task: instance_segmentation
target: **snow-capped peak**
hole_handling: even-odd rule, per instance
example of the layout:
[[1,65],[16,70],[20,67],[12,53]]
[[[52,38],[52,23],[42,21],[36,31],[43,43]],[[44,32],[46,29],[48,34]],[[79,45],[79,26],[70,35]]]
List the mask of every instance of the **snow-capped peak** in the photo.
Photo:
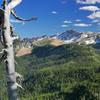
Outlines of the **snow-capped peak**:
[[53,38],[64,41],[66,43],[74,43],[85,44],[89,45],[87,44],[100,43],[100,33],[95,34],[94,32],[78,32],[72,29],[69,30],[60,34],[57,34],[50,37]]

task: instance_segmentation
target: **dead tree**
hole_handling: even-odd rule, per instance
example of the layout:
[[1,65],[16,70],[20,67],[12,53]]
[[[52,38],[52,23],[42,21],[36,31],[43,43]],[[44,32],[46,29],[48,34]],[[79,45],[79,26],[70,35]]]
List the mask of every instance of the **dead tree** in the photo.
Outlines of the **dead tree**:
[[11,13],[16,19],[23,21],[27,21],[36,20],[36,18],[27,19],[23,19],[17,16],[16,15],[14,11],[13,12],[13,8],[17,6],[17,5],[21,3],[22,0],[10,0],[8,3],[7,0],[3,0],[3,8],[0,9],[0,32],[1,30],[0,40],[2,43],[2,44],[4,47],[2,51],[0,53],[3,53],[3,56],[0,58],[3,58],[6,65],[7,79],[7,86],[8,96],[8,100],[18,100],[17,87],[22,87],[16,82],[16,78],[18,77],[22,77],[21,75],[16,72],[15,71],[14,56],[13,41],[18,38],[18,37],[11,35],[12,33],[12,27],[10,23],[10,17]]

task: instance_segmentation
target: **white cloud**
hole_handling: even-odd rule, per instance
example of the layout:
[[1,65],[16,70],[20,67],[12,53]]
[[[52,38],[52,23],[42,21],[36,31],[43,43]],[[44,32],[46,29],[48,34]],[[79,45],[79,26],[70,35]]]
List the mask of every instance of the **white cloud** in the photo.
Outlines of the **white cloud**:
[[17,20],[15,20],[11,19],[10,22],[15,23],[21,23],[21,21]]
[[94,23],[100,22],[100,20],[96,19],[91,22]]
[[99,10],[100,10],[100,8],[99,8],[96,6],[85,6],[78,9],[83,10],[94,11],[92,12]]
[[62,0],[61,2],[62,4],[66,4],[68,2],[66,0]]
[[25,22],[22,22],[22,25],[25,25]]
[[87,24],[82,23],[78,24],[74,24],[74,26],[84,27],[88,27],[92,25],[91,24]]
[[57,14],[57,12],[55,11],[50,12],[53,14]]
[[91,4],[100,3],[100,0],[84,0],[86,1],[82,0],[77,0],[77,3],[84,4]]
[[100,25],[100,23],[97,24]]
[[81,21],[81,19],[77,19],[74,21],[79,22]]
[[61,25],[61,27],[64,27],[62,28],[67,27],[68,27],[68,25]]
[[72,23],[72,21],[69,21],[65,20],[64,23]]
[[91,19],[100,18],[100,11],[96,12],[91,14],[92,15],[86,16]]
[[25,22],[17,20],[15,20],[11,19],[10,22],[13,23],[22,23],[20,24],[25,25]]

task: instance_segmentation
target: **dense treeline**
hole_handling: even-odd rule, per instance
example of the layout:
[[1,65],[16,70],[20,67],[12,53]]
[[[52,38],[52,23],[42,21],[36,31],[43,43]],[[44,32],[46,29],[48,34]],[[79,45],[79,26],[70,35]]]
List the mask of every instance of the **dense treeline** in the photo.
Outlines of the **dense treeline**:
[[[24,90],[19,89],[18,91],[20,100],[100,100],[100,55],[100,51],[95,49],[90,46],[80,45],[74,44],[70,44],[68,45],[64,45],[56,47],[49,45],[34,48],[32,53],[28,55],[23,56],[18,58],[16,58],[16,60],[18,63],[16,66],[16,70],[21,73],[24,77],[24,79],[22,82],[22,84],[24,88]],[[5,69],[4,65],[0,66],[0,100],[6,100],[7,98],[6,90],[5,85],[6,87],[6,82],[5,77],[6,79]]]

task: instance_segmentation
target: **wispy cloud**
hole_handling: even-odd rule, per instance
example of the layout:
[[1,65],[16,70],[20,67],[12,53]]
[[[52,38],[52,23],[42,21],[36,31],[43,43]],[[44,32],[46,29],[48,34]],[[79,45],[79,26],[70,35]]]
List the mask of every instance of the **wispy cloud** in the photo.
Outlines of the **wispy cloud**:
[[25,25],[25,22],[22,22],[22,25]]
[[100,25],[100,23],[96,23],[99,25]]
[[10,22],[15,23],[22,23],[22,21],[16,20],[11,19]]
[[84,4],[91,4],[100,3],[100,0],[84,0],[86,1],[82,0],[77,0],[77,3]]
[[100,18],[100,11],[96,12],[95,12],[88,16],[86,16],[90,19]]
[[63,25],[65,24],[61,25],[61,27],[66,28],[64,27],[68,27],[68,25]]
[[87,27],[91,26],[91,24],[87,24],[82,23],[78,24],[74,24],[74,26],[83,27]]
[[72,23],[72,21],[69,21],[65,20],[64,23]]
[[85,7],[80,7],[79,10],[84,10],[91,11],[96,12],[94,11],[100,10],[100,8],[99,8],[96,6],[83,6]]
[[11,19],[10,22],[13,23],[22,23],[20,24],[25,25],[25,22],[17,20],[15,20]]
[[96,20],[92,20],[92,23],[96,23],[100,22],[100,20],[98,19],[94,19]]
[[61,1],[62,4],[66,4],[68,2],[65,0],[61,0]]
[[74,21],[79,22],[81,21],[81,19],[77,19]]
[[55,11],[50,12],[53,14],[57,14],[57,12]]

